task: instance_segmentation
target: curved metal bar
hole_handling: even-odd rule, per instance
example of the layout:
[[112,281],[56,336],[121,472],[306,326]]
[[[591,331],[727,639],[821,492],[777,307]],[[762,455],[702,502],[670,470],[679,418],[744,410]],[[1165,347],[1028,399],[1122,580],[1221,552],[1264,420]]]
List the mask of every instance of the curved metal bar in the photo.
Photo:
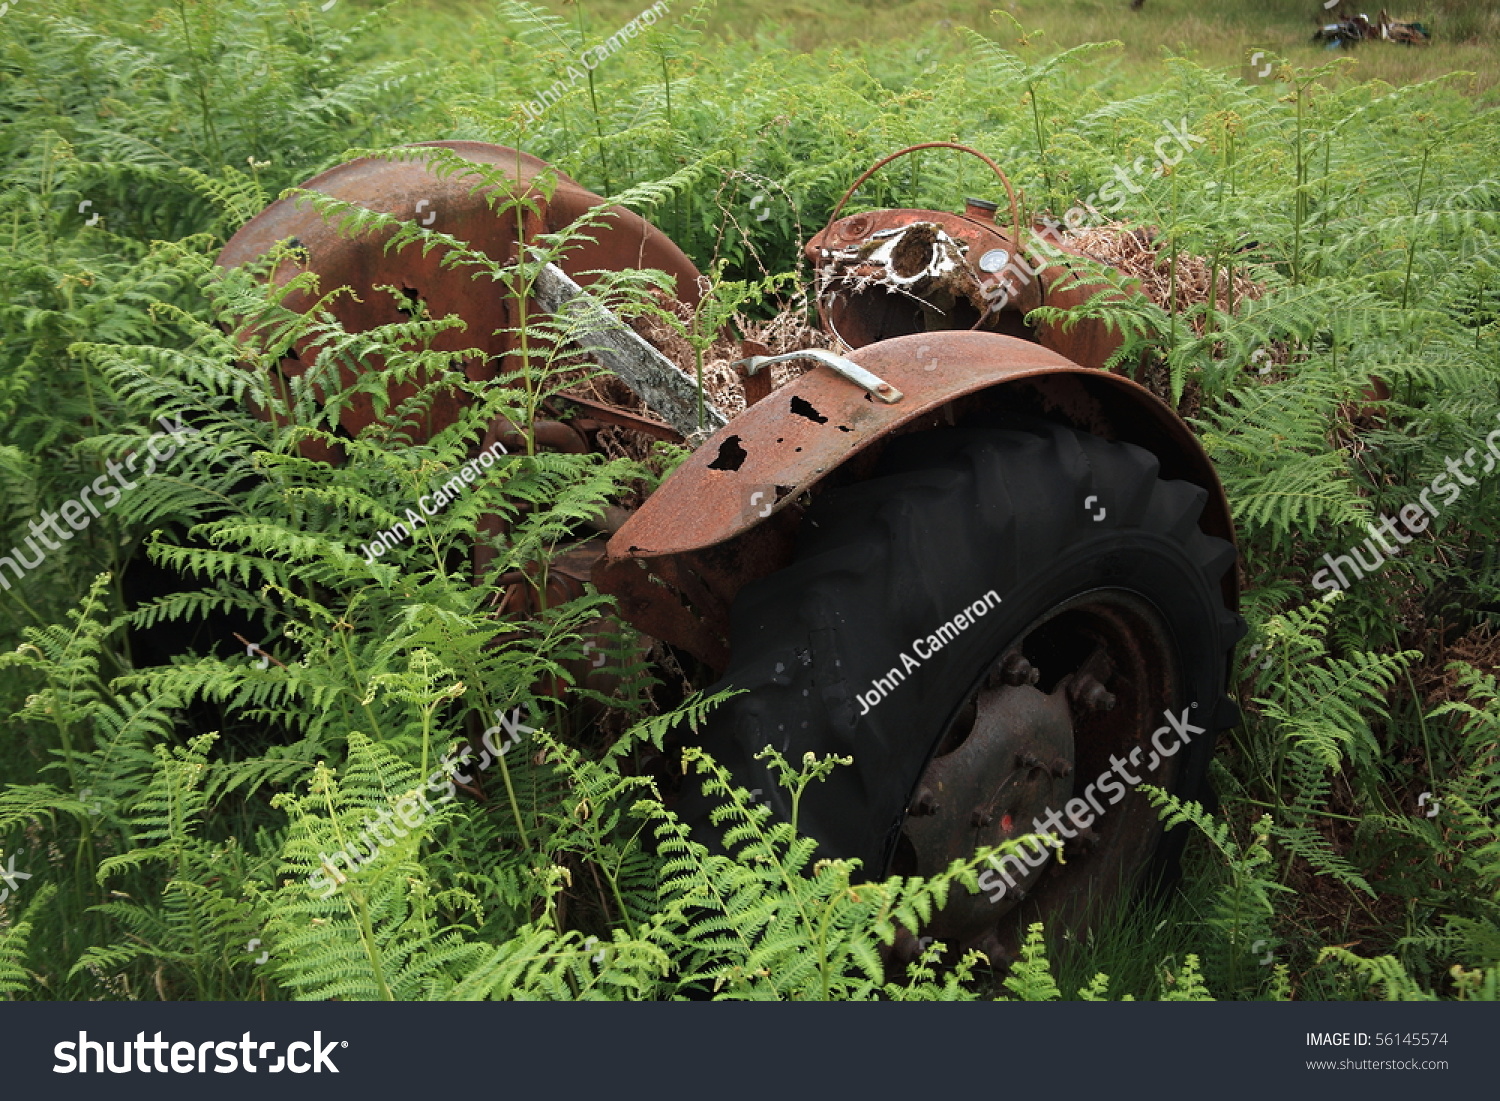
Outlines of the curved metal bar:
[[893,161],[910,153],[926,149],[945,148],[967,153],[981,160],[992,169],[1005,188],[1008,198],[1014,234],[1013,238],[1018,244],[1022,240],[1020,208],[1016,193],[1008,178],[995,161],[983,153],[971,147],[953,142],[935,141],[916,144],[900,150],[878,161],[863,173],[840,199],[824,231],[824,235],[837,220],[843,208],[859,187],[881,168]]
[[777,363],[803,359],[812,359],[830,368],[843,377],[861,387],[887,404],[894,404],[902,400],[904,396],[901,391],[866,369],[851,361],[830,351],[819,349],[806,349],[773,356],[752,356],[729,364],[734,370],[743,367],[748,374],[753,374],[762,368]]

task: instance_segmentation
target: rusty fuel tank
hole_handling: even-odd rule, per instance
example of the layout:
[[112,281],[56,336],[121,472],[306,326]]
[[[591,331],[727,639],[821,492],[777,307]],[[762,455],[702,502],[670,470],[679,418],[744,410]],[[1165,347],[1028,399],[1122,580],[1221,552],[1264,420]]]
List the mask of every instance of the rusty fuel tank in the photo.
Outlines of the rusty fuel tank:
[[[804,252],[817,275],[817,305],[824,327],[854,349],[892,337],[947,331],[986,331],[1035,341],[1084,367],[1102,368],[1122,340],[1100,321],[1083,321],[1066,330],[1057,323],[1026,324],[1025,315],[1040,305],[1072,309],[1107,287],[1065,240],[1023,226],[1017,195],[1002,170],[986,155],[957,143],[933,142],[910,146],[877,162],[857,180],[837,205],[828,226],[808,242]],[[1009,200],[1009,222],[997,223],[998,204],[980,199],[966,199],[963,214],[912,208],[884,209],[838,218],[848,199],[876,170],[911,152],[934,148],[956,149],[985,161],[1003,185]],[[1018,242],[1025,241],[1025,251],[1018,256]]]

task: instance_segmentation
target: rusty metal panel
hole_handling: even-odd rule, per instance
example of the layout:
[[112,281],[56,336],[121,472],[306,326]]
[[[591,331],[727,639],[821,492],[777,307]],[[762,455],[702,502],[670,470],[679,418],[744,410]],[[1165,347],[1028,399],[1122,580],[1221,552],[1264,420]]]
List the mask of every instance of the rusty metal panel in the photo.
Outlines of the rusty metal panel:
[[[669,560],[646,562],[613,560],[601,557],[594,565],[592,578],[599,590],[614,595],[622,618],[650,637],[678,646],[717,670],[727,667],[729,655],[723,621],[711,623],[688,606],[673,588],[669,587],[654,568]],[[681,571],[675,570],[675,577],[680,579]]]
[[[424,254],[417,242],[393,253],[384,250],[391,231],[343,236],[304,200],[282,199],[270,205],[236,233],[219,255],[219,265],[232,268],[258,258],[280,242],[291,239],[305,251],[305,261],[284,260],[271,277],[280,286],[304,270],[318,274],[320,293],[348,285],[356,293],[337,296],[325,305],[349,332],[364,331],[414,315],[418,301],[430,316],[459,315],[468,329],[445,331],[431,342],[436,350],[478,349],[482,353],[465,366],[469,380],[484,381],[516,366],[512,336],[504,331],[520,322],[519,307],[488,278],[475,279],[471,266],[443,267],[441,246]],[[562,229],[604,200],[539,159],[512,149],[476,141],[421,143],[449,149],[474,162],[503,169],[537,211],[518,226],[516,212],[500,217],[475,187],[477,180],[462,174],[436,175],[422,163],[364,158],[340,165],[308,181],[303,187],[446,233],[503,264],[515,258],[520,239]],[[674,277],[678,298],[694,304],[699,296],[697,269],[673,242],[641,217],[620,207],[611,209],[605,225],[568,252],[559,265],[585,286],[593,281],[585,272],[641,267],[662,269]],[[421,429],[424,437],[455,422],[463,398],[456,393],[437,397]],[[352,435],[377,420],[372,395],[360,394],[341,412],[341,426]],[[301,375],[314,363],[319,352],[302,342],[292,348],[279,366],[286,377]],[[415,394],[416,383],[390,384],[388,396],[393,405]],[[286,299],[289,307],[303,312],[315,305],[316,296],[300,291]],[[554,172],[557,186],[548,197],[536,178]],[[353,373],[344,370],[341,385],[353,385]]]
[[[728,665],[729,609],[743,586],[791,563],[807,495],[874,475],[884,441],[898,434],[935,430],[951,425],[998,423],[1011,414],[1035,415],[1108,439],[1136,444],[1158,457],[1162,478],[1185,480],[1209,492],[1200,525],[1207,534],[1235,542],[1229,506],[1212,467],[1189,428],[1152,393],[1123,377],[1078,367],[1036,344],[993,334],[962,332],[896,338],[860,349],[849,357],[892,381],[907,395],[897,404],[884,404],[822,366],[781,388],[739,416],[690,456],[612,537],[593,577],[598,590],[620,596],[622,617],[645,632],[692,653],[720,674]],[[1239,607],[1237,576],[1230,570],[1221,583],[1227,608]]]
[[569,390],[561,391],[560,398],[585,410],[590,418],[601,423],[632,429],[657,439],[681,443],[684,438],[675,428],[656,419],[600,400],[582,397]]
[[1059,389],[1052,400],[1056,413],[1096,435],[1138,443],[1162,457],[1165,476],[1183,477],[1209,490],[1212,499],[1205,514],[1206,531],[1233,541],[1228,509],[1214,471],[1188,427],[1148,391],[1128,379],[1080,367],[1039,345],[1003,335],[975,332],[941,332],[894,338],[858,349],[848,357],[886,379],[906,395],[897,404],[884,404],[825,368],[816,368],[746,410],[689,457],[608,543],[612,559],[649,558],[686,553],[719,544],[750,529],[886,435],[910,425],[936,425],[954,400],[1007,383],[1077,377],[1080,386]]

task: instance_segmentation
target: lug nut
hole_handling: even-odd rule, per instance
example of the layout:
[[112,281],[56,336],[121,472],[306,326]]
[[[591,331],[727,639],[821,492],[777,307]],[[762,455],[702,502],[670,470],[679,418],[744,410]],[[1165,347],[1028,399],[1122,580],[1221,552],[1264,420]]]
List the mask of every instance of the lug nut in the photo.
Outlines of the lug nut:
[[1048,770],[1055,778],[1064,778],[1072,774],[1073,768],[1072,763],[1063,758],[1059,757],[1053,761]]
[[932,791],[924,787],[918,791],[909,807],[908,813],[912,816],[929,816],[937,812],[939,805]]
[[974,809],[971,816],[971,823],[974,828],[982,828],[991,824],[995,817],[994,812],[991,808],[985,807]]
[[1040,673],[1020,652],[1012,651],[1001,659],[999,670],[1001,681],[1008,686],[1035,685],[1039,679]]
[[1117,698],[1111,693],[1093,676],[1084,676],[1074,683],[1069,692],[1070,698],[1075,705],[1087,711],[1097,711],[1113,709]]
[[1043,767],[1043,762],[1035,755],[1031,753],[1017,754],[1015,759],[1017,767],[1023,769],[1034,769]]

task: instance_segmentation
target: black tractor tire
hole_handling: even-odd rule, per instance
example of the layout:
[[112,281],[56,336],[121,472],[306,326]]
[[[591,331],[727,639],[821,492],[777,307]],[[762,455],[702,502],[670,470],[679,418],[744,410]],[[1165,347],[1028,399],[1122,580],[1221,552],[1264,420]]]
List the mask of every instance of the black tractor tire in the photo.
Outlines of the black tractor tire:
[[[1242,619],[1227,607],[1221,581],[1236,559],[1233,546],[1198,528],[1208,491],[1189,482],[1162,480],[1157,458],[1141,448],[1028,417],[1000,427],[943,429],[898,437],[886,448],[874,477],[815,497],[805,516],[792,564],[743,588],[731,609],[730,668],[711,690],[746,689],[709,715],[700,743],[745,789],[757,789],[780,817],[790,817],[790,801],[757,753],[769,745],[798,765],[806,752],[854,758],[802,797],[797,828],[820,843],[820,855],[860,859],[866,876],[942,870],[936,857],[914,867],[903,834],[913,800],[943,801],[918,786],[930,764],[959,746],[986,685],[1024,711],[1069,686],[1077,750],[1040,762],[1048,800],[1059,800],[1108,764],[1108,753],[1148,748],[1167,711],[1198,729],[1150,781],[1188,799],[1203,799],[1214,736],[1239,718],[1225,691],[1230,651],[1245,629]],[[1138,882],[1148,863],[1175,860],[1143,795],[1131,791],[1125,806],[1100,816],[1101,835],[1115,825],[1131,835],[1099,846],[1118,876]],[[998,840],[993,827],[960,837],[979,807],[962,807],[939,854],[950,858]],[[708,840],[719,834],[708,822],[709,800],[689,779],[679,812]],[[1091,703],[1079,696],[1082,669],[1092,659]],[[1006,835],[1030,831],[1006,817]],[[1113,651],[1102,665],[1086,651]]]

